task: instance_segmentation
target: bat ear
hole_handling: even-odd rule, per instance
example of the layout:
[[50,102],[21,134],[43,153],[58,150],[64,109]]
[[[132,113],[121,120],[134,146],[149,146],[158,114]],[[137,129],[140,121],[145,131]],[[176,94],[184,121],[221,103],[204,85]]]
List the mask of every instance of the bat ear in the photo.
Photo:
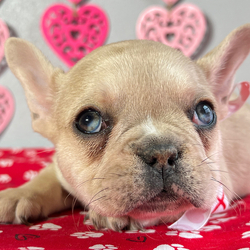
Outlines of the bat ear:
[[10,69],[19,80],[23,86],[28,104],[32,117],[32,126],[35,131],[50,139],[54,124],[53,119],[54,98],[55,91],[54,76],[56,71],[58,75],[58,69],[55,69],[43,55],[33,44],[18,38],[9,38],[5,44],[5,55]]
[[210,85],[212,91],[217,101],[219,109],[219,118],[220,120],[224,119],[239,109],[244,103],[249,95],[249,83],[245,82],[240,84],[241,86],[240,97],[236,100],[232,102],[230,99],[232,93],[235,87],[234,81],[234,77],[237,70],[242,63],[248,55],[250,51],[250,24],[246,24],[238,28],[229,34],[221,43],[221,44],[214,49],[206,55],[197,61],[200,66],[205,74],[208,81]]

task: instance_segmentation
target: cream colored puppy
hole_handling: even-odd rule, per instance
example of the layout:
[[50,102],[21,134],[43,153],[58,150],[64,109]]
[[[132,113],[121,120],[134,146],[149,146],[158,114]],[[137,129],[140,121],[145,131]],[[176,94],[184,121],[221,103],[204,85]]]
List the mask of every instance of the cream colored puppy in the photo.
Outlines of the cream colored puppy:
[[6,57],[10,68],[23,85],[32,117],[33,129],[54,143],[56,150],[53,163],[47,166],[31,181],[16,189],[8,189],[0,192],[0,221],[4,223],[26,223],[72,206],[72,197],[76,197],[81,204],[89,209],[89,216],[96,228],[108,227],[114,230],[120,230],[124,228],[139,228],[146,225],[177,220],[186,211],[194,208],[209,209],[215,203],[219,182],[223,183],[225,193],[230,200],[250,193],[250,118],[249,107],[245,105],[239,112],[224,121],[229,111],[229,100],[234,84],[233,80],[235,72],[248,54],[250,49],[250,25],[248,24],[233,31],[218,47],[195,63],[178,51],[159,43],[150,41],[126,41],[108,45],[97,49],[80,61],[67,73],[52,66],[35,46],[21,39],[11,38],[6,42]]

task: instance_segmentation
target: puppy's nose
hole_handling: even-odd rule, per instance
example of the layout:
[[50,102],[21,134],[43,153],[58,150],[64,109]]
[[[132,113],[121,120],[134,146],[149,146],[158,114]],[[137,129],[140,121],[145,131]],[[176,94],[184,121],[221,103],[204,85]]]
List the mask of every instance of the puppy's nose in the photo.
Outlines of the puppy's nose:
[[137,150],[137,154],[146,164],[150,166],[159,168],[168,167],[173,167],[178,159],[178,151],[175,146],[167,144],[154,144],[152,145],[151,145],[146,148],[141,148]]

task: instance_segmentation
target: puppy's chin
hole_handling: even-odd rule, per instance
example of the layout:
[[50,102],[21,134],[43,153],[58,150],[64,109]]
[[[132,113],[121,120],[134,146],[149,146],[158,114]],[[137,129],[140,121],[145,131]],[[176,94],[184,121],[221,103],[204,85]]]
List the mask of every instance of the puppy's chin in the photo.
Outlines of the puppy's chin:
[[185,211],[193,207],[193,206],[188,200],[181,198],[174,197],[169,197],[169,194],[165,191],[163,191],[148,201],[128,213],[129,216],[137,220],[151,219],[158,218],[165,218],[165,220],[167,216],[168,223],[175,219],[178,219],[184,212]]

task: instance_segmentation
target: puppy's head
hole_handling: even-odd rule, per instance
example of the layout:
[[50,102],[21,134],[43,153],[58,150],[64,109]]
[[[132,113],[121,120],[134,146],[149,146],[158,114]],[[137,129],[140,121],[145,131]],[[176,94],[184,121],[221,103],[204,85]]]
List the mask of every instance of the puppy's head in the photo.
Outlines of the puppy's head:
[[212,52],[197,62],[193,62],[177,51],[159,43],[148,41],[129,41],[108,45],[95,50],[79,62],[67,74],[53,67],[33,45],[20,39],[13,38],[8,40],[6,47],[7,60],[11,69],[23,85],[32,116],[34,130],[51,140],[55,144],[58,166],[65,186],[85,204],[100,214],[107,216],[116,216],[129,215],[135,218],[148,218],[179,215],[188,209],[197,208],[208,209],[214,203],[220,179],[219,173],[221,148],[219,122],[226,117],[228,112],[228,102],[233,86],[233,75],[249,52],[250,26],[246,25],[234,31]]

